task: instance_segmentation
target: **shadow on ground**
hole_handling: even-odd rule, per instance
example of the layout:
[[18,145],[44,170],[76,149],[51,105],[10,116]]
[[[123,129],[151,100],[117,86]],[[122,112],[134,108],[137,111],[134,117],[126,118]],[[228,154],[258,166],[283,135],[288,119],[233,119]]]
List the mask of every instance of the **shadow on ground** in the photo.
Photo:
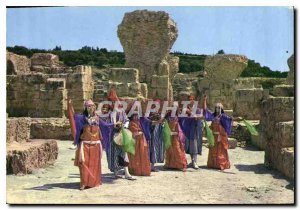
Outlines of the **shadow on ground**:
[[294,190],[294,182],[290,180],[279,172],[275,170],[267,168],[264,164],[244,165],[246,164],[235,164],[235,167],[240,171],[253,172],[257,174],[270,174],[276,179],[284,179],[288,181],[289,183],[286,187],[287,189]]
[[29,188],[25,188],[25,190],[32,190],[47,191],[55,188],[70,189],[79,189],[80,183],[78,182],[73,182],[69,183],[59,183],[47,184],[40,186]]
[[[29,188],[25,188],[25,190],[34,190],[47,191],[55,188],[70,189],[79,189],[80,183],[81,182],[71,182],[67,183],[59,183],[47,184],[40,186]],[[112,184],[114,181],[115,180],[112,173],[108,173],[110,174],[102,174],[102,184]],[[78,174],[71,174],[67,177],[72,178],[76,178],[80,179],[80,175]]]

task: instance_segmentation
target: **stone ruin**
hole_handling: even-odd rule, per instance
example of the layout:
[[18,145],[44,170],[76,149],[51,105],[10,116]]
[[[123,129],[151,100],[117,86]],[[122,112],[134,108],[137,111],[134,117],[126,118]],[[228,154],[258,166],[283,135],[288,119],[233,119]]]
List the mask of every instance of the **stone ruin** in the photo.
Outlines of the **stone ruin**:
[[31,173],[34,168],[41,167],[52,164],[57,157],[58,150],[56,141],[49,139],[60,139],[67,140],[72,139],[66,109],[67,98],[72,98],[75,112],[82,112],[84,99],[85,100],[93,97],[93,84],[91,67],[87,66],[77,66],[72,68],[64,66],[59,60],[58,56],[47,53],[39,53],[35,54],[29,59],[23,56],[19,56],[12,53],[7,53],[7,111],[7,173],[20,174],[24,174]]
[[294,96],[294,54],[288,60],[288,64],[290,69],[287,80],[285,85],[279,85],[274,87],[274,91],[272,95],[268,98],[262,102],[261,117],[260,127],[261,139],[264,143],[265,151],[265,164],[277,169],[291,179],[294,179],[294,146],[295,142],[294,119],[294,103],[295,105]]
[[118,27],[118,35],[124,50],[126,62],[125,66],[131,68],[136,68],[139,72],[139,82],[147,83],[148,87],[147,87],[150,97],[156,94],[156,96],[160,98],[173,99],[172,81],[174,76],[178,71],[179,58],[169,54],[170,50],[178,36],[177,24],[170,18],[168,13],[162,11],[156,12],[144,10],[138,10],[130,13],[125,13],[122,23]]
[[[141,96],[145,98],[151,98],[155,95],[161,99],[174,100],[184,99],[193,93],[200,102],[205,93],[208,97],[208,107],[213,108],[214,103],[219,102],[223,103],[226,113],[231,116],[242,117],[252,122],[260,132],[260,136],[251,136],[245,125],[241,122],[233,122],[232,136],[229,140],[230,148],[235,148],[243,140],[249,141],[260,149],[265,150],[265,160],[266,164],[274,167],[292,179],[294,167],[294,111],[294,57],[289,58],[288,63],[290,70],[288,79],[268,78],[240,78],[241,73],[247,66],[248,59],[244,56],[227,54],[207,56],[204,65],[204,71],[186,74],[178,73],[179,67],[179,58],[168,54],[178,35],[176,24],[166,12],[154,12],[143,10],[125,14],[122,22],[118,27],[118,35],[125,52],[126,68],[112,68],[98,69],[88,66],[65,67],[56,55],[45,53],[34,54],[30,59],[7,52],[7,107],[8,119],[7,128],[12,128],[9,121],[15,122],[19,120],[28,122],[26,126],[27,132],[25,138],[14,128],[7,136],[15,140],[7,140],[8,148],[12,148],[7,154],[14,150],[16,139],[25,139],[28,144],[32,144],[31,139],[50,139],[71,140],[70,126],[67,118],[65,97],[72,98],[75,112],[82,112],[84,100],[91,98],[97,103],[106,99],[108,91],[114,86],[120,98],[131,99]],[[7,161],[7,168],[12,172],[11,161]],[[272,87],[265,87],[271,84]]]
[[6,173],[9,174],[22,175],[26,174],[31,173],[37,168],[45,167],[49,165],[52,165],[57,158],[58,154],[58,148],[56,140],[46,139],[30,139],[30,128],[31,122],[30,118],[20,117],[22,118],[8,118],[6,122],[7,123],[6,144]]

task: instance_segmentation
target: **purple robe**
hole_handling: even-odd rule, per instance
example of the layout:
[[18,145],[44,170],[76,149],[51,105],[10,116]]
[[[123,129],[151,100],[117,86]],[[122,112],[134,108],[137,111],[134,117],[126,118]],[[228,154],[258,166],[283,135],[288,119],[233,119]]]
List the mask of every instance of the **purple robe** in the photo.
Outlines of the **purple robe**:
[[[229,135],[231,134],[232,122],[232,118],[228,116],[224,113],[222,113],[220,119],[220,123],[226,132],[228,136]],[[204,114],[205,118],[207,121],[211,121],[215,118],[214,113],[207,109],[205,111],[204,109]]]

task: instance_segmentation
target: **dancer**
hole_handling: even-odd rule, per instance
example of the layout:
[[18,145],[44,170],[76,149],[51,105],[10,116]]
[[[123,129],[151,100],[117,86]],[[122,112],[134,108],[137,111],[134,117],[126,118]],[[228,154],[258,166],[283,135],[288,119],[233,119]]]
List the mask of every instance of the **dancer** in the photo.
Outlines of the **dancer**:
[[[202,146],[203,128],[202,117],[198,117],[192,116],[192,111],[195,99],[195,97],[194,96],[190,96],[190,104],[187,109],[187,113],[188,117],[179,117],[179,122],[183,132],[185,136],[185,150],[186,154],[190,154],[191,158],[192,161],[190,165],[195,169],[199,169],[199,167],[197,163],[197,155],[201,155],[202,153]],[[196,114],[201,114],[201,110],[198,106],[196,109]]]
[[[110,122],[111,122],[115,125],[113,129],[113,133],[111,136],[109,147],[108,146],[107,153],[108,167],[112,173],[113,171],[116,178],[120,178],[119,174],[122,168],[125,172],[125,178],[129,180],[134,180],[136,179],[130,175],[128,168],[129,162],[128,155],[127,153],[123,151],[120,145],[116,144],[115,140],[122,137],[120,137],[121,133],[120,134],[121,130],[122,127],[126,129],[128,129],[129,125],[129,120],[124,110],[117,110],[115,109],[110,112]],[[109,100],[113,102],[112,107],[114,107],[115,103],[119,101],[119,99],[117,96],[116,92],[113,88],[109,93],[108,100]]]
[[225,169],[229,169],[230,167],[230,163],[228,155],[228,146],[229,148],[228,140],[228,136],[231,132],[232,118],[228,116],[224,113],[223,107],[224,106],[220,103],[215,104],[215,109],[214,113],[207,109],[207,98],[205,94],[203,101],[203,105],[205,118],[208,121],[212,121],[211,127],[214,137],[214,146],[210,148],[209,149],[208,159],[207,166],[210,168],[214,168],[223,170]]
[[[158,109],[158,111],[156,112],[151,112],[148,119],[150,119],[152,123],[151,124],[151,137],[149,141],[148,140],[149,153],[149,157],[151,164],[151,172],[155,172],[159,171],[155,168],[155,163],[163,163],[164,161],[164,155],[163,136],[163,121],[160,114]],[[153,100],[161,104],[161,100],[154,98]],[[153,108],[155,107],[150,107]]]
[[102,184],[101,177],[101,168],[102,146],[102,136],[100,131],[99,122],[99,118],[95,112],[95,105],[92,100],[89,100],[84,103],[84,109],[83,114],[74,114],[74,111],[71,99],[68,99],[68,110],[71,127],[72,134],[74,138],[74,144],[77,145],[77,148],[74,165],[79,167],[80,173],[80,191],[88,187],[98,187]]
[[165,166],[166,168],[179,169],[185,171],[187,166],[187,162],[185,154],[184,146],[182,142],[179,137],[179,134],[180,126],[178,122],[178,118],[175,114],[175,117],[171,116],[171,111],[168,111],[165,117],[165,123],[168,123],[168,125],[171,131],[171,146],[166,150],[165,157]]

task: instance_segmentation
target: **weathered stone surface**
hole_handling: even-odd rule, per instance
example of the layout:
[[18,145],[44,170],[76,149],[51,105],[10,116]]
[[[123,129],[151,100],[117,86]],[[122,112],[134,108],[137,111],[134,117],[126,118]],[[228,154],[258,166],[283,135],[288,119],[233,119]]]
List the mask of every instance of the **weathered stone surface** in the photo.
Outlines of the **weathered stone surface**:
[[272,91],[273,96],[278,97],[294,97],[294,93],[295,89],[294,85],[277,85],[273,87],[273,93]]
[[174,77],[179,71],[179,57],[170,55],[169,54],[166,58],[167,61],[169,65],[169,76],[171,81],[172,81]]
[[34,169],[48,166],[54,164],[54,162],[57,158],[58,152],[58,148],[56,140],[40,140],[36,139],[29,142],[23,142],[21,143],[15,142],[7,146],[6,163],[6,173],[9,174],[23,175],[32,173]]
[[294,180],[294,163],[295,157],[294,147],[287,147],[289,148],[284,148],[281,150],[282,158],[281,164],[278,166],[279,170],[283,172],[287,177],[293,180]]
[[270,98],[262,102],[261,122],[262,126],[262,132],[266,131],[266,132],[271,134],[270,138],[271,137],[272,137],[274,133],[268,131],[273,131],[275,127],[276,123],[280,122],[293,121],[294,119],[294,98],[292,97],[270,97]]
[[128,83],[135,83],[139,82],[138,74],[138,70],[133,68],[111,68],[110,71],[111,71],[109,79],[115,82]]
[[[238,142],[242,141],[246,141],[248,143],[252,142],[251,141],[251,134],[248,130],[246,126],[243,122],[238,122],[234,121],[233,123],[230,137],[235,138]],[[259,129],[259,121],[255,120],[249,120],[250,123],[251,121],[252,126],[253,124],[258,131]]]
[[75,111],[78,112],[82,112],[84,99],[85,100],[93,98],[94,85],[92,77],[92,71],[90,67],[82,66],[75,66],[72,72],[59,74],[46,74],[33,72],[28,74],[16,75],[11,75],[7,76],[7,111],[10,117],[16,117],[26,116],[35,117],[63,117],[66,110],[66,97],[72,98]]
[[292,179],[291,171],[293,171],[294,165],[294,158],[293,153],[285,152],[285,147],[294,147],[294,98],[292,97],[271,97],[262,103],[261,131],[261,135],[263,139],[266,143],[265,150],[265,164],[267,164],[274,168],[276,168],[287,176]]
[[144,10],[138,10],[130,13],[125,13],[122,23],[118,27],[118,36],[124,49],[126,61],[126,66],[136,68],[140,71],[140,81],[150,83],[152,74],[158,74],[158,66],[165,58],[169,53],[170,50],[178,35],[176,24],[170,17],[168,13],[162,11],[156,12]]
[[255,136],[251,135],[251,144],[261,150],[265,150],[266,146],[266,142],[262,137],[262,136],[260,132],[259,135]]
[[31,65],[34,66],[38,66],[53,67],[58,66],[60,65],[59,61],[59,57],[56,55],[49,53],[36,53],[32,55],[31,60]]
[[222,54],[224,55],[220,55],[208,56],[206,57],[204,69],[207,74],[206,77],[211,80],[216,82],[219,81],[229,80],[238,78],[242,72],[247,66],[248,60],[245,56],[238,55]]
[[193,74],[189,74],[177,73],[174,77],[172,82],[173,92],[173,96],[174,100],[180,100],[185,97],[187,97],[191,95],[197,96],[197,83],[198,77],[194,76]]
[[30,72],[30,66],[31,64],[30,59],[29,59],[25,56],[21,56],[10,52],[6,52],[7,72],[6,70],[7,75],[14,75],[19,74],[26,73]]
[[46,75],[42,74],[25,74],[21,75],[13,75],[7,76],[7,112],[10,117],[63,117],[66,109],[66,103],[67,91],[64,87],[66,82],[64,78],[59,78],[53,79]]
[[148,98],[149,97],[148,92],[148,87],[146,83],[141,83],[141,95],[145,97],[146,98]]
[[276,123],[275,127],[274,140],[275,141],[277,141],[278,146],[282,148],[287,147],[293,147],[295,142],[294,141],[294,121],[291,121],[287,122],[282,122]]
[[166,75],[164,76],[153,75],[152,77],[151,84],[150,88],[152,92],[151,91],[151,95],[155,95],[159,98],[165,100],[172,98],[172,87],[169,78],[170,77]]
[[30,118],[7,118],[6,123],[6,143],[9,144],[15,142],[23,143],[29,140],[30,138],[30,125],[31,123]]
[[65,118],[31,118],[30,134],[30,138],[33,139],[50,139],[69,140],[73,140],[73,139],[70,128],[69,120]]
[[261,116],[260,117],[261,102],[263,101],[264,97],[264,90],[261,88],[253,88],[251,89],[239,89],[235,91],[235,96],[234,100],[233,105],[234,116],[238,116],[242,117],[246,119],[255,120],[259,120]]
[[289,71],[287,79],[287,83],[291,85],[294,85],[294,78],[295,74],[294,65],[295,64],[294,61],[294,53],[288,60],[287,62],[289,67]]
[[237,140],[233,138],[228,138],[229,148],[230,149],[235,149],[237,146]]
[[163,76],[153,75],[152,78],[151,83],[151,87],[154,88],[168,88],[169,84],[169,77],[167,76]]

